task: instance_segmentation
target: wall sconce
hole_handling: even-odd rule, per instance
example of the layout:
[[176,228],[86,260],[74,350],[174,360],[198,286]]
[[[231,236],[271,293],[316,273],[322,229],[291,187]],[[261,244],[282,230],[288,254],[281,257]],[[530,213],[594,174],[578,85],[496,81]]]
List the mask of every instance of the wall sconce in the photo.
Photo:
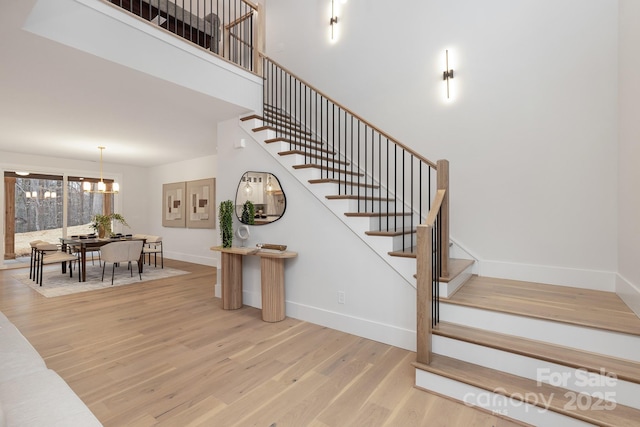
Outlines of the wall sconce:
[[[335,5],[335,1],[337,0],[332,0],[331,3],[331,15],[330,22],[331,32],[331,36],[330,34],[331,41],[335,41],[335,40],[337,36],[337,32],[335,28],[338,22],[338,17],[336,14]],[[343,4],[348,0],[341,0],[342,5]]]
[[453,69],[449,69],[449,65],[448,50],[446,50],[445,53],[445,66],[446,68],[444,72],[443,70],[443,78],[446,82],[447,88],[447,98],[449,99],[450,95],[449,84],[449,80],[454,78],[454,71]]
[[331,5],[331,16],[330,20],[331,32],[331,40],[334,40],[334,27],[338,22],[338,18],[335,14],[334,4],[334,0],[332,0]]

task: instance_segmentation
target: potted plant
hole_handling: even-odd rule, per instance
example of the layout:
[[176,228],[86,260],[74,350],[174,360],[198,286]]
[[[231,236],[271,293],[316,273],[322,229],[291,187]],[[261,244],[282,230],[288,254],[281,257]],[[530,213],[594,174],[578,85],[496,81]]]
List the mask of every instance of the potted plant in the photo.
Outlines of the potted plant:
[[112,222],[116,221],[120,223],[125,226],[128,226],[127,222],[121,214],[113,213],[105,215],[101,214],[93,215],[91,227],[98,233],[98,238],[104,238],[107,232],[110,237],[112,234]]
[[243,205],[241,217],[241,222],[245,224],[252,225],[256,224],[255,223],[255,208],[254,204],[250,201],[246,201]]
[[233,218],[234,206],[233,201],[227,200],[220,203],[219,210],[219,218],[220,232],[222,244],[222,248],[231,248],[233,241]]

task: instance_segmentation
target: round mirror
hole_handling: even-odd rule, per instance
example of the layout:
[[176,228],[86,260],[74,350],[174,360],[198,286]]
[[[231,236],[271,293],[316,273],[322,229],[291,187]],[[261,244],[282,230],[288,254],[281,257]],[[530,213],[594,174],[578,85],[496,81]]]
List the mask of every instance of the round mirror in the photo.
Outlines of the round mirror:
[[262,172],[248,171],[243,174],[237,189],[235,205],[236,209],[236,214],[240,222],[250,225],[263,225],[271,223],[281,218],[285,211],[286,207],[286,198],[279,181],[273,174],[266,172]]

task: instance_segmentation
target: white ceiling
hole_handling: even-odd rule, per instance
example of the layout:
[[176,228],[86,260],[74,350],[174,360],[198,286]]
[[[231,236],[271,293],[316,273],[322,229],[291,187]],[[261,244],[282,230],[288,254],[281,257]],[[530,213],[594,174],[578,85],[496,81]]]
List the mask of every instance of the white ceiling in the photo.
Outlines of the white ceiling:
[[216,123],[241,114],[241,110],[222,101],[41,37],[21,29],[36,0],[0,0],[0,151],[33,154],[62,158],[97,161],[99,157],[98,146],[105,146],[104,162],[141,166],[154,166],[214,154],[216,150]]

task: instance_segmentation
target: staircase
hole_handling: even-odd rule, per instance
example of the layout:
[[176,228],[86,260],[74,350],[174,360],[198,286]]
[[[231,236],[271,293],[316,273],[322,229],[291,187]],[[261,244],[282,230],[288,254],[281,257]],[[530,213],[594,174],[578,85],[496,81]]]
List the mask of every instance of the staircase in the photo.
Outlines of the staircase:
[[[542,426],[640,426],[640,320],[615,294],[582,289],[477,277],[472,275],[473,260],[451,259],[445,277],[439,277],[439,324],[432,329],[430,364],[415,363],[417,387],[533,425]],[[412,286],[416,289],[416,227],[425,221],[436,187],[429,177],[420,193],[428,193],[428,209],[414,205],[415,194],[408,197],[389,180],[384,173],[370,172],[366,163],[381,163],[394,155],[388,151],[377,158],[369,152],[361,158],[347,140],[355,138],[357,148],[361,139],[360,127],[355,131],[346,124],[350,113],[323,107],[321,100],[319,109],[305,99],[302,106],[293,103],[283,110],[266,102],[262,113],[241,118],[241,127],[286,168],[290,168],[302,184]],[[377,136],[376,130],[366,144],[373,149],[387,135]],[[318,115],[331,125],[313,123]],[[428,175],[438,168],[430,163]],[[312,110],[311,121],[305,117]],[[293,117],[303,117],[304,124]],[[365,123],[365,135],[370,125]],[[413,169],[408,175],[416,177]]]
[[[640,426],[640,321],[615,294],[581,289],[476,277],[471,274],[473,260],[451,259],[448,277],[440,277],[440,324],[434,328],[432,342],[433,357],[430,365],[416,364],[416,387],[443,395],[529,424],[543,426]],[[339,194],[339,187],[345,178],[328,178],[321,174],[351,163],[346,158],[335,159],[336,152],[285,114],[267,107],[263,116],[253,115],[241,118],[241,126],[286,167],[290,167],[298,178],[323,204],[346,224],[414,287],[416,266],[415,229],[395,229],[402,217],[413,214],[394,208],[404,203],[379,196],[377,183],[354,183],[354,187],[366,187],[367,197],[356,194]],[[324,160],[322,165],[306,163],[308,147],[314,147],[313,157]],[[276,135],[275,124],[290,130],[291,137]],[[371,211],[363,204],[363,200],[374,201]],[[388,231],[380,228],[382,223],[392,225]],[[295,137],[297,148],[290,148]]]
[[585,426],[590,425],[619,427],[640,425],[640,319],[613,293],[473,276],[457,293],[440,305],[440,324],[433,329],[432,358],[430,365],[416,364],[416,386],[476,406],[537,426]]
[[[366,175],[357,168],[350,169],[351,163],[287,114],[267,105],[262,115],[253,114],[241,118],[241,127],[248,133],[284,166],[293,169],[298,180],[386,262],[398,272],[415,289],[416,257],[416,228],[420,221],[419,215],[410,209],[400,200],[387,194],[380,196],[380,184],[370,179],[361,179]],[[470,276],[473,261],[453,259],[451,263],[450,274],[440,279],[440,295],[446,297],[453,294]],[[351,192],[345,193],[344,188],[346,182]],[[283,130],[291,134],[282,137]],[[312,157],[316,162],[307,162]]]

